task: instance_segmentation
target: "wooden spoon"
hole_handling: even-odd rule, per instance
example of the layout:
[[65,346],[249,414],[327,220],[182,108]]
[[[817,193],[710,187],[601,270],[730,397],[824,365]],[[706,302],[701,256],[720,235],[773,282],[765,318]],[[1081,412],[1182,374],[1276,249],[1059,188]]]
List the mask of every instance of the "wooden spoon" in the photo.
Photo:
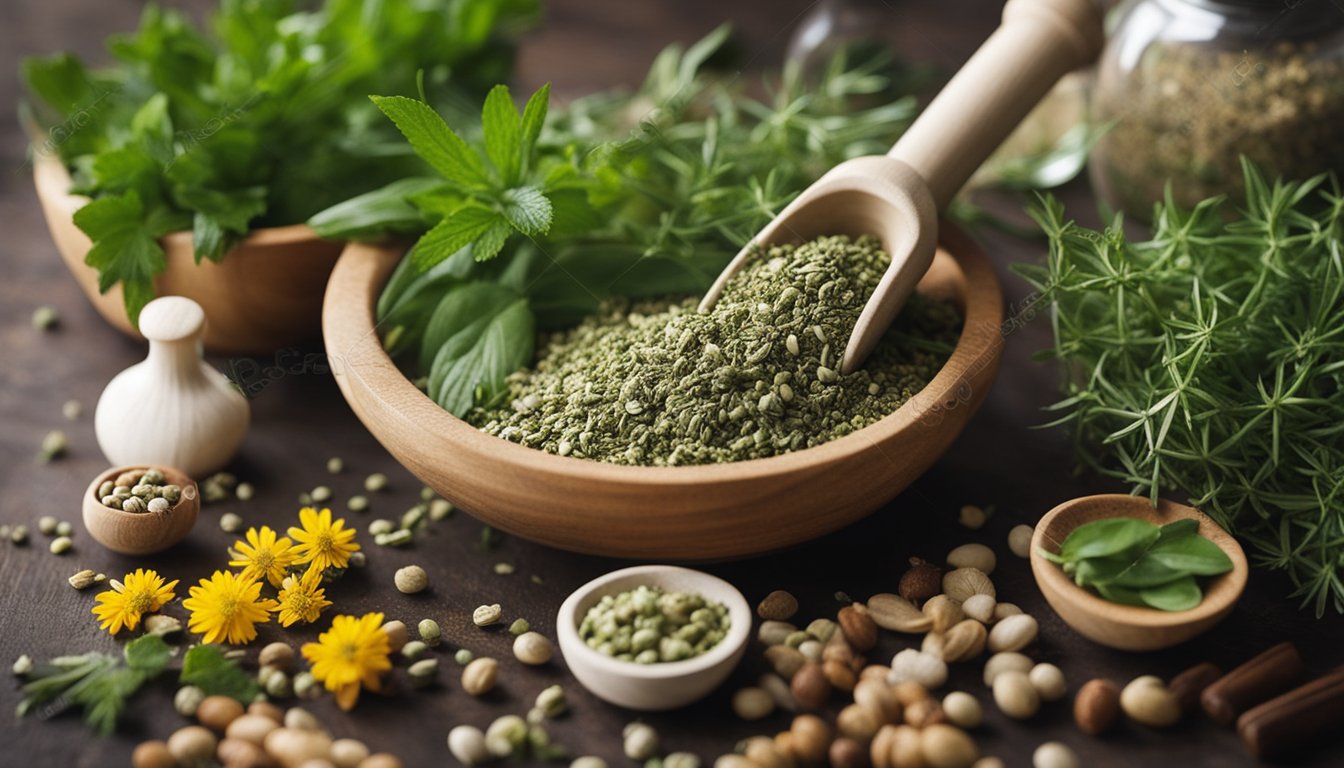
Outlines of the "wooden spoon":
[[804,242],[826,234],[876,235],[892,261],[857,321],[843,356],[841,371],[848,374],[860,366],[874,348],[931,263],[938,238],[938,216],[970,176],[1064,74],[1095,59],[1103,45],[1101,10],[1096,0],[1008,0],[999,27],[929,105],[887,155],[859,157],[839,164],[805,190],[737,254],[706,294],[698,309],[705,313],[714,306],[727,283],[753,253],[770,245]]

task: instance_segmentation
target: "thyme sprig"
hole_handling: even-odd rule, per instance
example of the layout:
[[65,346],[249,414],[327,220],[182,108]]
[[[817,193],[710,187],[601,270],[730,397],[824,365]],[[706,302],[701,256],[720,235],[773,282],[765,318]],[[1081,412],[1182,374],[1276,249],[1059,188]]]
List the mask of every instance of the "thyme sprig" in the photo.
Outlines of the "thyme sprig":
[[1019,270],[1052,301],[1055,345],[1043,354],[1066,363],[1065,398],[1051,408],[1075,433],[1080,457],[1088,466],[1156,499],[1161,492],[1179,491],[1252,546],[1256,564],[1285,571],[1297,587],[1292,595],[1322,615],[1329,606],[1344,614],[1344,201],[1338,182],[1321,175],[1304,181],[1269,183],[1251,164],[1243,162],[1247,204],[1231,221],[1223,198],[1206,199],[1191,210],[1180,210],[1170,198],[1154,207],[1152,238],[1138,243],[1126,239],[1119,216],[1103,231],[1091,231],[1066,220],[1061,204],[1046,197],[1033,214],[1051,240],[1047,264]]

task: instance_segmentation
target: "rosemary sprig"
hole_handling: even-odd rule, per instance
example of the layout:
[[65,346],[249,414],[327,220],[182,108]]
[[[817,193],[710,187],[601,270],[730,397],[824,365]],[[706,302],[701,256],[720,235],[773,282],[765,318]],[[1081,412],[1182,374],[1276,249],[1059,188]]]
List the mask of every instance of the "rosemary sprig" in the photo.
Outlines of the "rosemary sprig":
[[1058,423],[1073,427],[1082,461],[1154,498],[1161,492],[1179,491],[1252,546],[1256,564],[1286,571],[1297,588],[1292,595],[1322,615],[1329,606],[1344,614],[1344,200],[1337,180],[1319,176],[1305,181],[1268,183],[1253,166],[1243,162],[1247,204],[1231,221],[1222,198],[1208,199],[1186,212],[1169,199],[1155,206],[1153,237],[1140,243],[1126,239],[1119,216],[1101,233],[1065,220],[1062,205],[1047,197],[1033,213],[1051,241],[1047,265],[1019,269],[1052,302],[1055,345],[1044,355],[1065,362],[1064,399],[1054,406]]

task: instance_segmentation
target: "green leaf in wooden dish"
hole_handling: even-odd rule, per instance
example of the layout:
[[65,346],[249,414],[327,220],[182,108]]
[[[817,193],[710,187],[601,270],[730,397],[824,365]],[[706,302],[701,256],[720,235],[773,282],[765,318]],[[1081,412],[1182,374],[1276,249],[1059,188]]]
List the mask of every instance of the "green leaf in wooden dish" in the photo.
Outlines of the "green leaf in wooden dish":
[[1061,545],[1060,556],[1066,560],[1079,560],[1120,554],[1131,549],[1145,547],[1159,537],[1159,528],[1155,525],[1135,518],[1115,517],[1096,521],[1082,525],[1070,532]]
[[422,345],[422,355],[430,358],[428,393],[440,406],[457,416],[462,416],[474,406],[491,403],[506,390],[503,383],[506,376],[530,362],[535,344],[535,321],[526,299],[499,283],[473,282],[451,288],[444,296],[431,320]]
[[1162,526],[1134,518],[1119,517],[1096,521],[1078,527],[1067,536],[1058,555],[1042,550],[1038,553],[1061,568],[1080,587],[1092,589],[1108,601],[1171,611],[1187,610],[1199,604],[1203,594],[1195,577],[1217,575],[1232,570],[1231,560],[1218,546],[1199,534],[1197,520],[1181,520]]

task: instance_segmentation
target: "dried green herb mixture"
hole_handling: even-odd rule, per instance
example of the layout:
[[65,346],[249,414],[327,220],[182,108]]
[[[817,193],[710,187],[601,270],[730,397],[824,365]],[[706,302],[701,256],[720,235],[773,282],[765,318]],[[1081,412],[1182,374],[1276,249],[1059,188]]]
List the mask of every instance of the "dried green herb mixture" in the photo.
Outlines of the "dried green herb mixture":
[[842,377],[838,370],[844,347],[862,309],[889,261],[875,240],[837,236],[769,250],[732,279],[712,313],[697,314],[694,300],[612,304],[572,329],[544,338],[536,367],[509,376],[507,402],[498,407],[470,411],[467,419],[489,434],[550,452],[624,464],[673,465],[714,463],[766,457],[817,445],[867,426],[895,410],[929,382],[945,362],[959,334],[961,319],[952,304],[913,297],[863,369]]

